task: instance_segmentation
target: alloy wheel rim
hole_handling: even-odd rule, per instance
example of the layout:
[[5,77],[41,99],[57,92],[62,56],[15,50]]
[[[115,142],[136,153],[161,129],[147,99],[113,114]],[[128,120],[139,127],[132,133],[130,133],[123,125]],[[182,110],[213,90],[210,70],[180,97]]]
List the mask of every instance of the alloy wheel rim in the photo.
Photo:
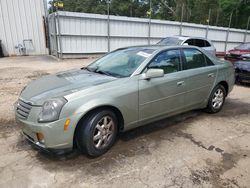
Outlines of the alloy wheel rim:
[[214,109],[218,109],[222,106],[224,98],[224,94],[222,90],[221,89],[217,89],[215,93],[214,94],[212,101],[212,105]]
[[106,147],[107,146],[108,146],[111,141],[113,136],[114,136],[114,123],[113,119],[109,116],[103,116],[97,124],[96,124],[93,137],[93,141],[94,145],[97,149],[101,149]]

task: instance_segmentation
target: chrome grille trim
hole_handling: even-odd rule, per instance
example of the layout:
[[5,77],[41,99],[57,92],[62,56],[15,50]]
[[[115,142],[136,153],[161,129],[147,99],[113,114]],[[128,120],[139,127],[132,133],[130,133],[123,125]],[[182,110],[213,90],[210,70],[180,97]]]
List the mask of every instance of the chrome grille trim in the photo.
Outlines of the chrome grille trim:
[[16,113],[19,118],[23,119],[27,119],[29,114],[32,107],[32,103],[23,101],[24,100],[18,99],[16,109]]

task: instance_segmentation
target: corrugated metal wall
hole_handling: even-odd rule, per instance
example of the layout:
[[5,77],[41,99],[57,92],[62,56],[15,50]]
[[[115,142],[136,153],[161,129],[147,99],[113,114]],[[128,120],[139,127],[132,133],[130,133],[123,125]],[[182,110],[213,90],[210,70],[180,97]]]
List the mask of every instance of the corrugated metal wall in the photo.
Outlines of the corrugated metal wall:
[[20,55],[19,49],[15,46],[22,45],[26,45],[26,50],[28,55],[32,55],[47,54],[48,52],[46,46],[45,33],[43,19],[46,17],[45,12],[46,5],[47,1],[41,0],[0,0],[0,40],[2,40],[2,44],[5,55],[10,55],[8,56],[16,55]]
[[[208,39],[212,40],[218,52],[222,52],[226,49],[230,49],[243,42],[246,37],[246,41],[250,41],[250,32],[245,30],[233,29],[228,30],[228,28],[209,26],[209,28],[205,25],[185,23],[159,20],[152,20],[149,24],[149,19],[114,16],[110,16],[108,21],[108,16],[103,15],[68,12],[58,12],[49,15],[50,40],[52,53],[62,58],[73,57],[78,57],[84,54],[97,53],[102,53],[122,47],[132,45],[155,44],[162,38],[167,36],[183,34],[184,35],[202,37],[208,36]],[[225,42],[228,34],[228,40],[227,45]]]

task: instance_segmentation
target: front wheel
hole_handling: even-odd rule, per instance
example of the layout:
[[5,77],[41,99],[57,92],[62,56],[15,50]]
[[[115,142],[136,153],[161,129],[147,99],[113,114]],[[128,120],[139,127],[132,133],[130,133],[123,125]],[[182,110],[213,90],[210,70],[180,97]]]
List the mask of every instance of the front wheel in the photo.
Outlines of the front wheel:
[[76,139],[77,145],[79,149],[89,155],[89,156],[96,157],[101,155],[108,151],[111,148],[115,141],[117,133],[117,127],[118,123],[117,119],[115,115],[112,111],[108,110],[100,110],[102,111],[97,111],[91,114],[83,120],[81,124],[78,126],[80,126],[77,130]]
[[207,107],[207,111],[210,113],[215,113],[219,112],[222,108],[223,107],[226,95],[226,91],[224,87],[221,85],[217,85],[213,90],[210,95]]

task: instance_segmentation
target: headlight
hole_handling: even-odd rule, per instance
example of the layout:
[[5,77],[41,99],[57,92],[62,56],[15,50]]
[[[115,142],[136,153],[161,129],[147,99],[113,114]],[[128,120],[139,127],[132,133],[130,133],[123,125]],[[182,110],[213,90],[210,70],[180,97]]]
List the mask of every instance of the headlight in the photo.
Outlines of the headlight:
[[242,57],[245,58],[250,58],[250,53],[248,54],[243,54]]
[[62,108],[67,102],[67,100],[66,99],[62,97],[63,98],[56,98],[45,101],[43,105],[41,113],[39,115],[38,122],[51,122],[59,119],[60,113]]

